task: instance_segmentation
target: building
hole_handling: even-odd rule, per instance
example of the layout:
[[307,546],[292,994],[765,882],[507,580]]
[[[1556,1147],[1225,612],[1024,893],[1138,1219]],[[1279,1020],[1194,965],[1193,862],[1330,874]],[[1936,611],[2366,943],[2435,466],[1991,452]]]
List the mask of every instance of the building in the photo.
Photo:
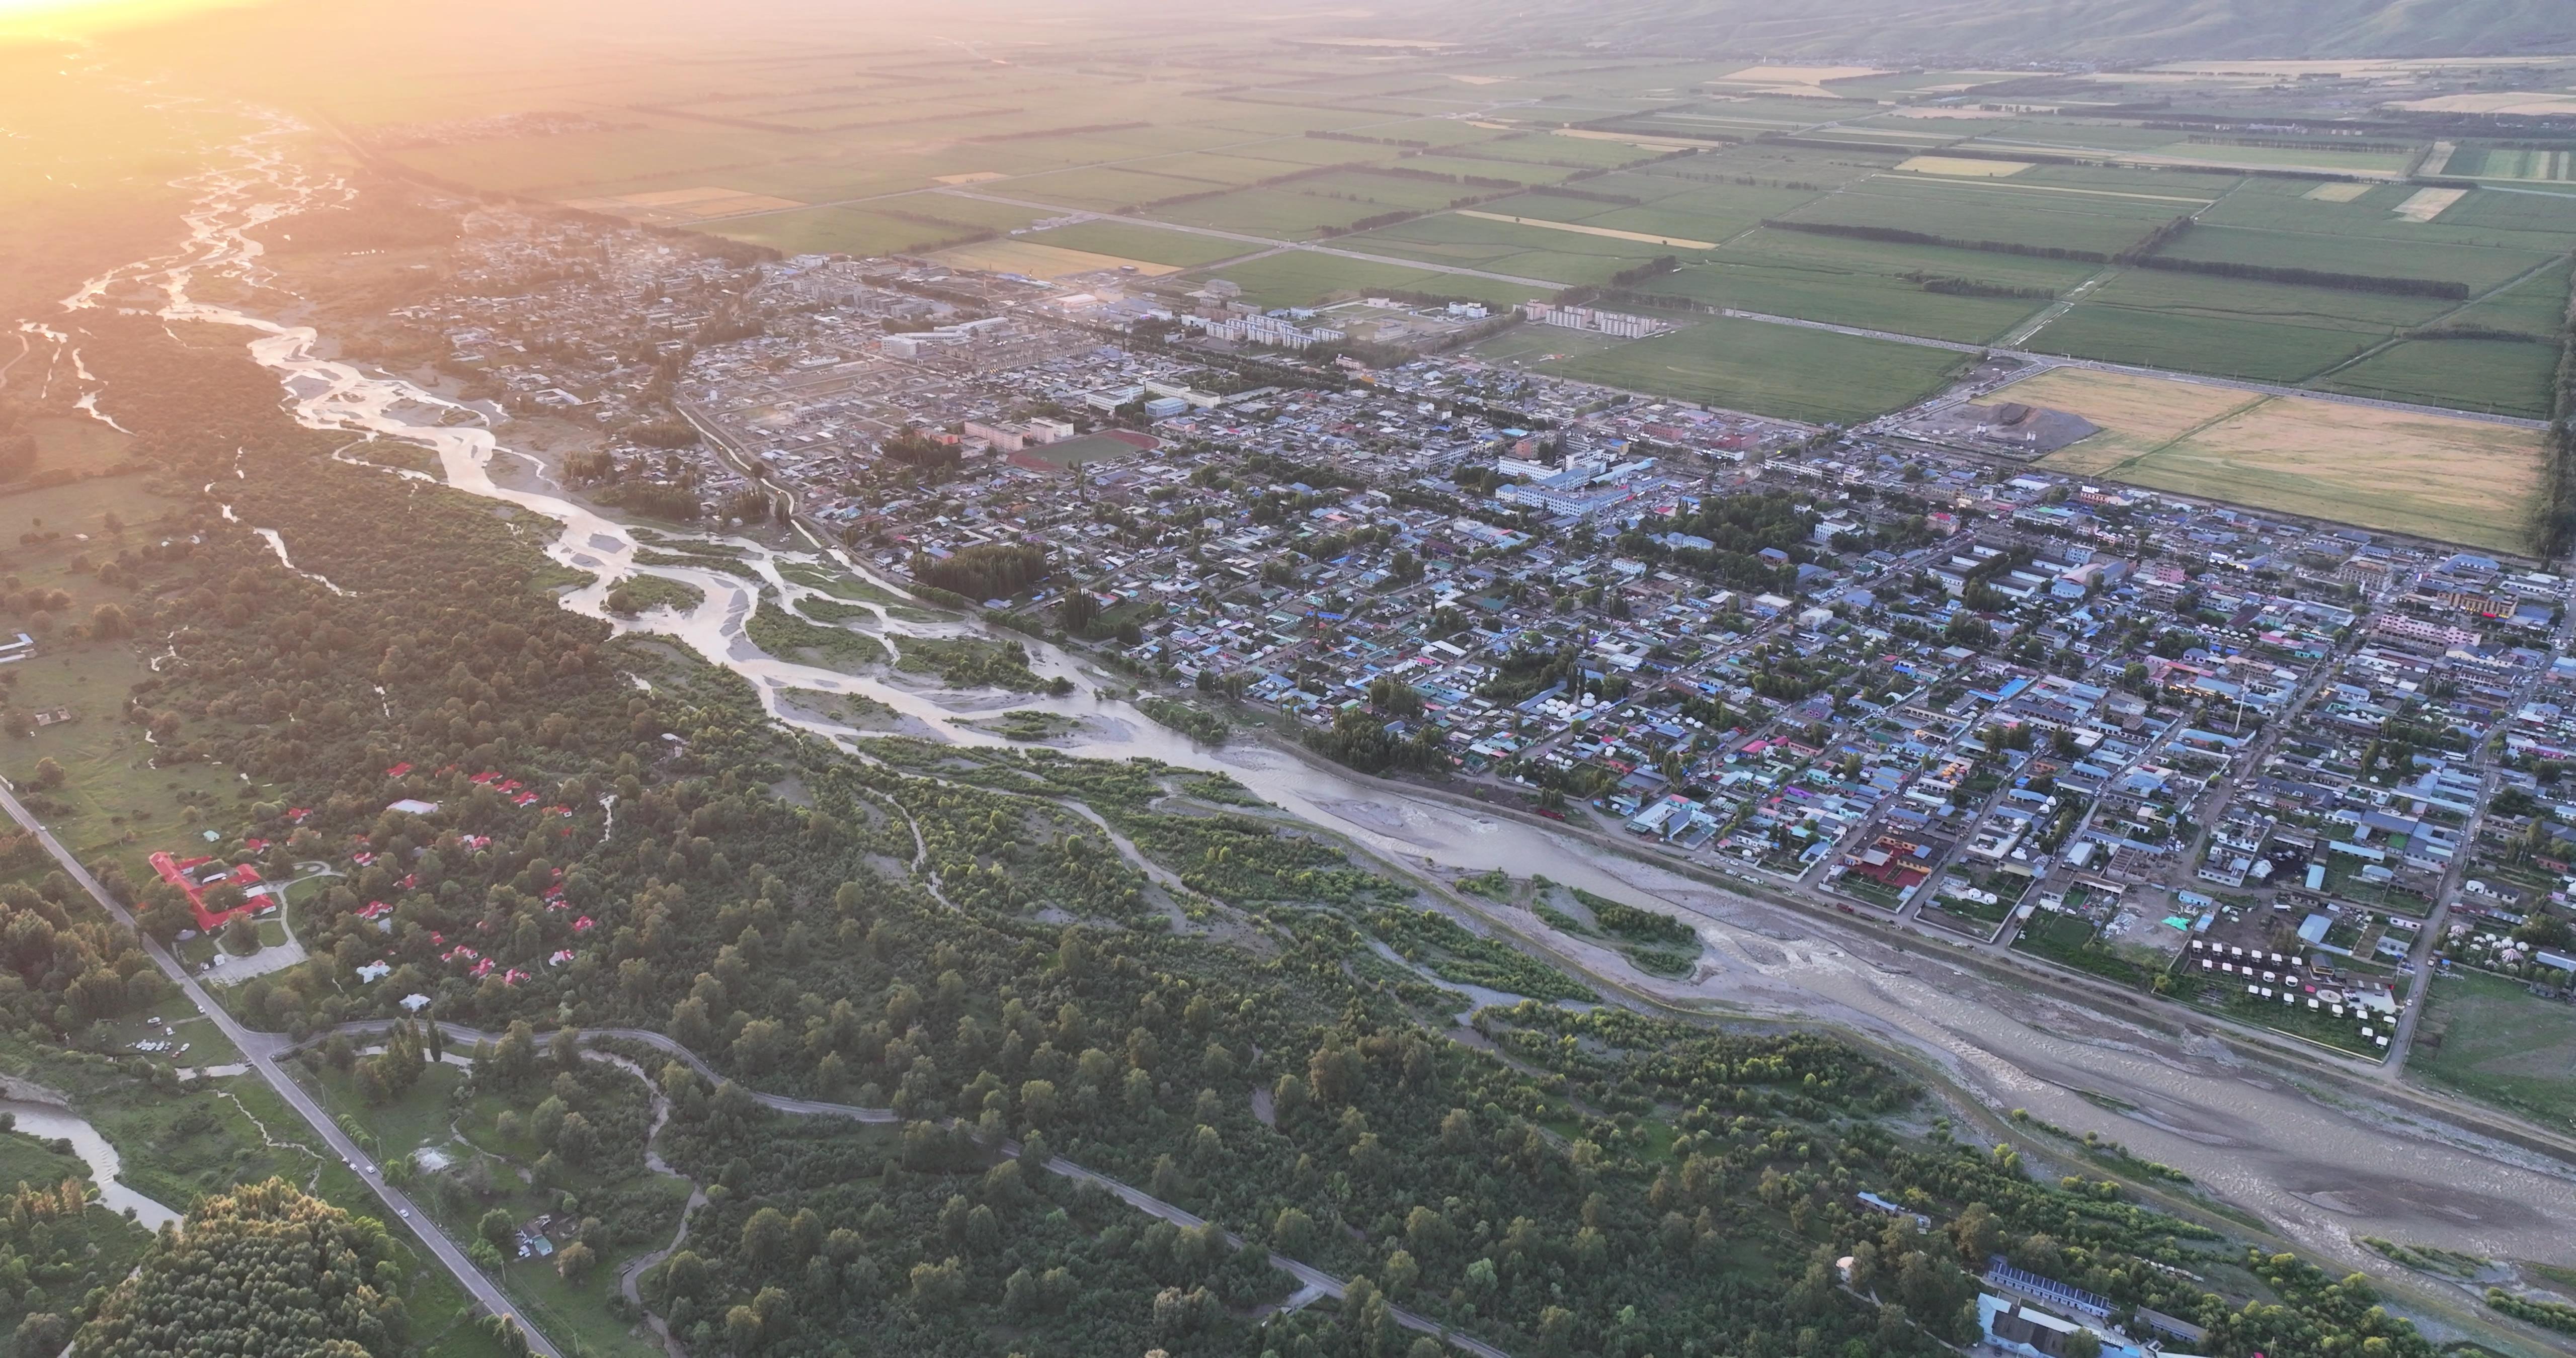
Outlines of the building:
[[1644,338],[1671,329],[1669,325],[1649,317],[1601,311],[1583,307],[1564,307],[1545,301],[1531,301],[1521,304],[1524,319],[1532,322],[1626,339]]

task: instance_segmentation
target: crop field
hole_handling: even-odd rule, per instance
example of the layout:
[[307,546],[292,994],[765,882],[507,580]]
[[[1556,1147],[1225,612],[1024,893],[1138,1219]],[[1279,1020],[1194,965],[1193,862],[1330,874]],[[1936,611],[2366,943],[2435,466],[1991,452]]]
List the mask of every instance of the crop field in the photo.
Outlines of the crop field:
[[2360,354],[2402,330],[2434,320],[2451,306],[2438,300],[2335,291],[2140,270],[2116,276],[2026,342],[2025,348],[2077,357],[2290,384],[2302,382]]
[[[2093,265],[1934,247],[1892,245],[1764,230],[1727,247],[1702,266],[1688,267],[1640,285],[1644,290],[1732,308],[1972,343],[1994,340],[2049,304],[2051,298],[2085,280]],[[2044,292],[2038,297],[1963,296],[1931,291],[1908,274]]]
[[2445,165],[2445,174],[2468,178],[2493,178],[2551,182],[2576,181],[2576,152],[2472,145],[2460,148]]
[[2009,180],[1945,181],[1916,176],[1883,175],[1863,182],[1784,215],[1787,221],[1906,230],[1953,240],[1998,242],[2035,250],[2057,249],[2109,256],[2133,244],[2159,224],[2179,214],[2175,204],[2026,190]]
[[2503,246],[2454,244],[2392,236],[2318,235],[2301,231],[2221,225],[2196,227],[2159,253],[2167,257],[2388,277],[2421,278],[2463,283],[2476,290],[2490,289],[2552,262],[2555,254]]
[[1024,239],[1013,238],[984,241],[941,250],[935,258],[956,267],[1006,273],[1045,279],[1124,268],[1132,269],[1141,276],[1155,277],[1180,271],[1175,266],[1087,252]]
[[1812,422],[1851,423],[1911,404],[1940,388],[1967,356],[1952,352],[1738,319],[1711,318],[1665,336],[1640,341],[1538,368],[1548,374],[1749,412]]
[[[1148,80],[1113,79],[1115,41],[1080,25],[998,63],[925,28],[868,60],[728,59],[722,71],[601,57],[541,80],[505,64],[462,89],[427,78],[322,80],[324,109],[357,131],[496,109],[592,112],[595,128],[400,145],[391,153],[424,172],[466,186],[552,198],[792,252],[929,253],[1045,276],[1093,266],[1236,276],[1257,303],[1283,306],[1394,288],[1502,301],[1591,284],[1669,253],[1683,270],[1630,286],[1691,301],[1959,343],[2013,342],[2072,356],[2499,413],[2542,414],[2549,344],[2416,333],[2474,329],[2553,340],[2561,324],[2576,209],[2526,189],[2449,189],[2436,201],[2393,179],[2432,151],[2431,136],[2247,136],[2178,130],[2135,115],[2014,113],[1938,101],[2017,76],[1989,71],[1542,58],[1412,48],[1216,40],[1156,56]],[[1707,352],[1731,371],[1693,379],[1712,392],[1822,411],[1867,409],[1950,362],[1936,351],[1911,356],[1846,399],[1808,401],[1803,337],[1734,348],[1705,325],[1626,357],[1626,347],[1560,360],[1616,368],[1634,362],[1661,388],[1684,380],[1660,354]],[[2103,263],[2186,213],[2199,223],[2163,250],[2179,261],[2459,283],[2473,290],[2465,302],[2151,270]],[[2576,177],[2576,156],[2481,139],[2450,149],[2442,174],[2540,187]],[[1249,236],[1240,242],[1125,222],[1087,222],[1005,242],[976,238],[1021,229],[1049,208],[954,198],[943,184],[1030,203]],[[2176,86],[2261,90],[2274,74],[2166,72],[2104,79],[2104,93]],[[1915,233],[1973,249],[1763,229],[1766,221]],[[1262,241],[1325,242],[1380,258],[1263,251]]]
[[2529,506],[2540,487],[2541,441],[2536,430],[2308,398],[2286,398],[2124,374],[2059,368],[2005,388],[2014,400],[2080,414],[2105,430],[2042,460],[2055,470],[2509,552],[2527,550]]
[[1674,245],[1621,239],[1537,223],[1502,221],[1459,213],[1445,213],[1342,239],[1336,245],[1369,252],[1552,281],[1564,285],[1606,282],[1613,273],[1678,250]]
[[705,224],[701,229],[727,238],[767,246],[788,255],[816,252],[842,252],[860,256],[929,251],[987,233],[988,228],[900,217],[884,211],[827,207],[722,220]]
[[1025,239],[1062,248],[1186,268],[1204,265],[1250,253],[1262,247],[1217,238],[1118,221],[1093,220],[1036,233]]
[[[1341,293],[1352,295],[1390,290],[1408,290],[1466,296],[1477,295],[1470,286],[1478,281],[1399,265],[1382,264],[1299,250],[1286,250],[1204,270],[1203,276],[1226,279],[1242,287],[1245,299],[1263,307],[1307,306]],[[1520,297],[1544,296],[1544,289],[1519,289]]]
[[2545,344],[2479,339],[2409,340],[2368,355],[2315,381],[2317,389],[2420,404],[2437,392],[2444,407],[2543,419],[2549,415],[2548,389],[2558,361],[2557,348]]
[[2472,972],[2435,975],[2407,1071],[2424,1081],[2557,1126],[2576,1118],[2576,1006],[2534,998],[2522,984]]

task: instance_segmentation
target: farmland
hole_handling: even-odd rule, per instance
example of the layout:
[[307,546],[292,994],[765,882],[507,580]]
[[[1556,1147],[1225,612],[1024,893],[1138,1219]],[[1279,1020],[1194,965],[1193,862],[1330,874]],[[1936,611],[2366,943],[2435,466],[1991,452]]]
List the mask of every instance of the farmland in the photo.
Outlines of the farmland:
[[[1223,276],[1268,308],[1397,290],[1506,303],[1576,288],[1613,288],[1640,309],[1662,298],[1958,344],[2006,344],[2085,359],[2294,385],[2418,404],[2545,419],[2576,215],[2540,190],[2575,175],[2566,149],[2455,133],[2300,131],[2314,110],[2274,72],[2199,67],[2075,78],[2096,98],[2004,105],[1960,96],[2020,79],[2008,72],[1551,55],[1289,43],[1192,23],[1142,82],[1110,78],[1131,57],[1112,24],[1074,19],[998,62],[891,19],[862,60],[750,55],[714,71],[635,58],[600,58],[539,87],[508,66],[463,85],[424,74],[367,81],[307,77],[317,106],[414,172],[465,187],[544,198],[792,253],[909,254],[1045,277],[1119,268],[1166,297]],[[1686,399],[1732,394],[1852,417],[1921,391],[1952,361],[1937,350],[1863,362],[1848,393],[1806,393],[1822,379],[1794,369],[1821,340],[1782,333],[1766,344],[1720,343],[1730,326],[1549,365]],[[2272,134],[2097,111],[2150,101],[2280,105]],[[578,121],[532,135],[421,136],[417,130],[464,107],[560,111]],[[2468,92],[2468,76],[2405,63],[2335,73],[2409,102]],[[1044,227],[1031,224],[1059,213],[1113,215]]]
[[2044,459],[2051,469],[2512,552],[2526,549],[2530,506],[2540,486],[2540,439],[2536,431],[2460,419],[2076,369],[2058,369],[2005,388],[2012,399],[2080,414],[2105,430]]
[[1912,403],[1940,388],[1964,357],[1952,352],[1729,318],[1715,318],[1686,327],[1674,333],[1539,367],[1538,372],[1657,393],[1729,408],[1814,422],[1849,422]]

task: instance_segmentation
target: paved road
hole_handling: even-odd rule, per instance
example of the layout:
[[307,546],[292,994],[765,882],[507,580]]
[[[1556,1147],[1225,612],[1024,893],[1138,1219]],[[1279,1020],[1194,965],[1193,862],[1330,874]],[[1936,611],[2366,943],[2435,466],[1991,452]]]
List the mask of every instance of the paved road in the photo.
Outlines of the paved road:
[[[1041,1167],[1057,1175],[1104,1189],[1143,1213],[1185,1228],[1204,1227],[1206,1220],[1147,1192],[1054,1155]],[[743,1088],[753,1100],[773,1110],[805,1116],[835,1117],[873,1125],[890,1125],[907,1121],[897,1110],[791,1098]],[[706,1080],[721,1082],[727,1079],[692,1050],[660,1032],[629,1028],[591,1028],[578,1030],[589,1038],[613,1038],[643,1044],[680,1060]],[[1431,1319],[1401,1307],[1390,1306],[1390,1315],[1401,1327],[1434,1336],[1479,1358],[1511,1358],[1503,1350],[1449,1330]],[[1349,1281],[1274,1251],[1269,1262],[1298,1281],[1302,1290],[1340,1298],[1347,1292]],[[355,1036],[381,1034],[393,1026],[392,1019],[350,1022],[312,1035],[300,1046],[311,1046],[338,1032]],[[468,1044],[497,1041],[502,1035],[446,1021],[435,1025],[453,1042]],[[999,1149],[1006,1156],[1017,1159],[1022,1149],[1017,1142],[1005,1142]],[[1226,1231],[1226,1238],[1239,1248],[1244,1242],[1242,1236]]]
[[[431,1255],[449,1270],[478,1305],[491,1315],[516,1315],[515,1303],[406,1197],[375,1173],[373,1163],[318,1104],[276,1065],[275,1058],[285,1045],[279,1036],[247,1030],[209,996],[172,954],[136,929],[146,952],[196,1007],[241,1051],[248,1069],[262,1077],[291,1109],[304,1119],[332,1154],[363,1168],[359,1177],[387,1208],[389,1221],[407,1224]],[[52,858],[113,918],[132,928],[132,916],[13,794],[5,784],[0,784],[0,807],[36,838]],[[561,1352],[541,1333],[523,1324],[530,1351],[545,1358],[562,1358]]]

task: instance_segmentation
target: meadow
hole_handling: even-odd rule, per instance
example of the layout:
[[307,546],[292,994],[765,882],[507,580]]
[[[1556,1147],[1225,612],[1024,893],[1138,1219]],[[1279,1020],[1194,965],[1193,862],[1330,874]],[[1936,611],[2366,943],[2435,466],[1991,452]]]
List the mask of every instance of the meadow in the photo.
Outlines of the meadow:
[[2426,1011],[2408,1062],[2408,1073],[2423,1081],[2557,1126],[2576,1118],[2576,1006],[2537,999],[2519,982],[2456,969],[2433,977]]

